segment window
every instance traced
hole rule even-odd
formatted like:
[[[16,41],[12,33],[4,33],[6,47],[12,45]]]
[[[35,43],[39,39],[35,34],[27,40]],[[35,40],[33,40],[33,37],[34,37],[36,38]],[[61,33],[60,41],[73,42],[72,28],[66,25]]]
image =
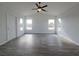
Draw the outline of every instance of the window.
[[[23,19],[21,17],[19,21],[20,25],[20,31],[23,31],[24,30],[23,25]]]
[[[62,26],[62,22],[61,18],[58,18],[58,31],[61,31]]]
[[[53,19],[49,19],[48,22],[48,29],[50,30],[54,30],[55,28],[55,20]]]
[[[26,22],[26,29],[28,30],[32,30],[32,19],[27,19]]]
[[[20,31],[23,31],[23,27],[20,27]]]
[[[20,24],[23,24],[23,20],[24,19],[20,18]]]
[[[59,18],[58,21],[60,24],[62,23],[61,18]]]

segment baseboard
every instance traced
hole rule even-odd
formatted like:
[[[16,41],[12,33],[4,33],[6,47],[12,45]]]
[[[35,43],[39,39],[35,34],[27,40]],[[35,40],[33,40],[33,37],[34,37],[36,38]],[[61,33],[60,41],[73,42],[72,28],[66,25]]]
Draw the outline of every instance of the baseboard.
[[[12,40],[22,37],[24,34],[20,36],[12,39],[11,40],[7,40],[2,42],[0,42],[0,46],[5,44]]]
[[[5,41],[4,41],[0,43],[0,46],[8,42],[9,40]]]
[[[26,34],[58,34],[56,33],[23,33]]]
[[[22,37],[24,34],[25,36],[25,33],[17,37],[16,38],[16,39]]]
[[[79,46],[79,43],[76,42],[69,38],[68,36],[58,35],[58,37],[62,38],[69,41],[70,42],[78,46]]]

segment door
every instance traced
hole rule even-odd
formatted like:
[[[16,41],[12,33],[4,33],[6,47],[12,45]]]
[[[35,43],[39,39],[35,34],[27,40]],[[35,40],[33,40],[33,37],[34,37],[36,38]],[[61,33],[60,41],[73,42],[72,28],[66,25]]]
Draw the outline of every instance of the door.
[[[10,40],[16,38],[16,27],[15,16],[11,15],[12,14],[7,14],[7,39]]]

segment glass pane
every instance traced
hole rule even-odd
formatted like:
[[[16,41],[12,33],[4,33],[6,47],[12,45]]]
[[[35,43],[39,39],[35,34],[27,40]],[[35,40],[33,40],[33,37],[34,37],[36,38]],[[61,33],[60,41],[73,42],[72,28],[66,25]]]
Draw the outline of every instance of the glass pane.
[[[26,22],[26,24],[32,24],[32,19],[27,19]]]
[[[53,19],[49,19],[48,22],[48,29],[50,30],[54,30],[55,28],[55,20]]]
[[[62,23],[61,18],[59,18],[58,21],[60,24]]]
[[[23,24],[23,20],[24,19],[20,18],[20,24]]]
[[[23,27],[20,27],[20,31],[23,31]]]
[[[28,30],[32,30],[32,19],[27,19],[26,22],[26,29]]]
[[[27,30],[32,30],[32,27],[26,27]]]

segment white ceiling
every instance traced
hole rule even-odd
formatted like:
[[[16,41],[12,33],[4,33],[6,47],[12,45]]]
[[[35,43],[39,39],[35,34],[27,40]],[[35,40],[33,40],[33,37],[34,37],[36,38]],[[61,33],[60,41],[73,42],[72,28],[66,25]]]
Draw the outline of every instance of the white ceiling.
[[[15,11],[16,13],[24,15],[30,15],[35,13],[37,12],[31,9],[35,6],[35,2],[0,2],[0,4],[2,4],[8,8],[9,8]],[[43,13],[50,14],[56,16],[66,11],[76,5],[79,4],[78,2],[50,2],[44,3],[43,1],[43,3],[48,5],[48,7],[46,7],[46,10],[49,12],[45,12]]]

